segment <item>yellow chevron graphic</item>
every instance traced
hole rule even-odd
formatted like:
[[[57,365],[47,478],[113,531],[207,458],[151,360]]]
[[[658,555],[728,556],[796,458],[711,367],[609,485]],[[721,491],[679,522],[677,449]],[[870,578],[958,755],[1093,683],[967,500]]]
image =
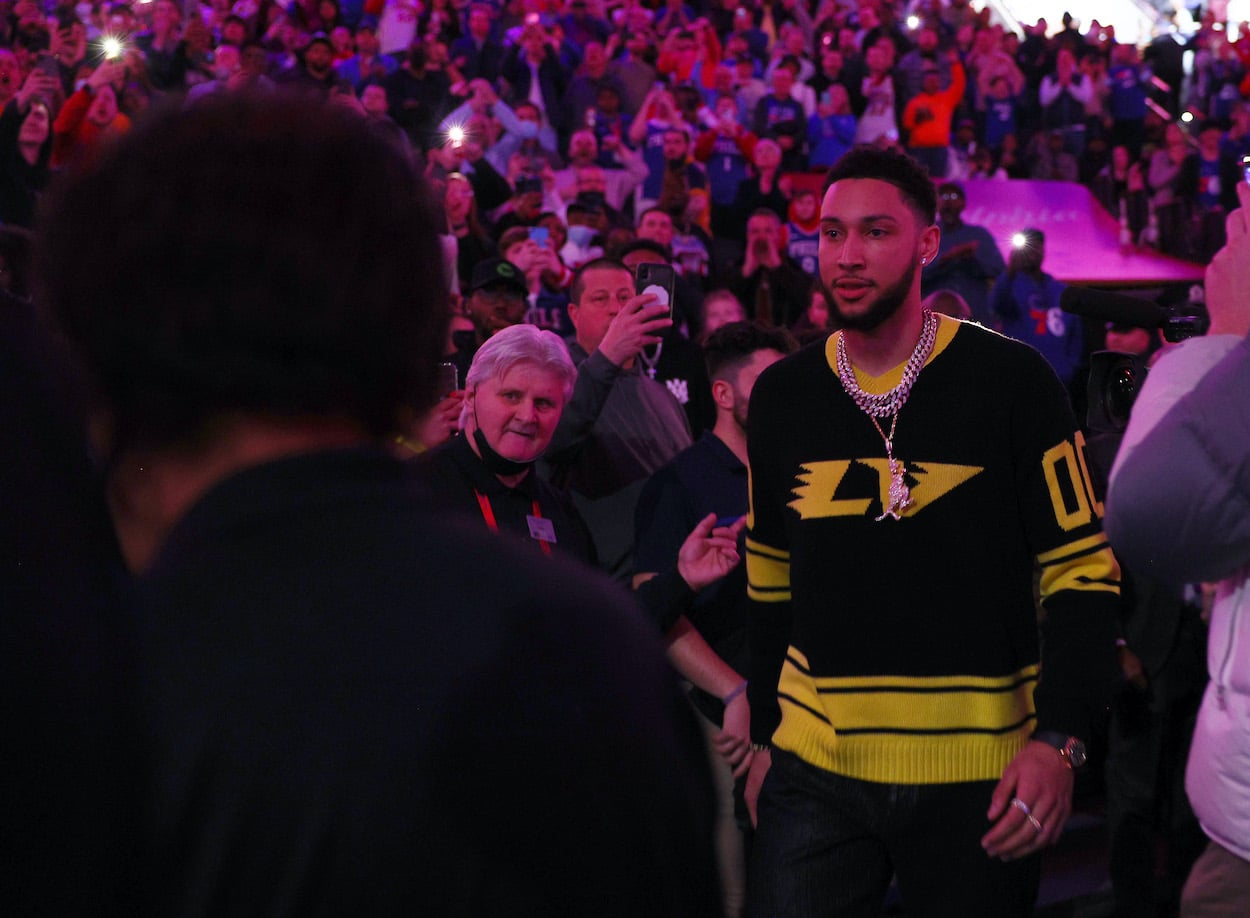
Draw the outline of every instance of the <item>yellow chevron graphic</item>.
[[[875,514],[874,503],[883,506],[887,503],[890,480],[887,460],[882,456],[862,459],[823,461],[802,464],[796,478],[797,485],[792,489],[795,499],[788,504],[802,520]],[[982,471],[985,467],[929,462],[905,462],[912,503],[903,515],[907,517],[913,516]],[[871,496],[848,494],[835,496],[848,471],[855,464],[872,469],[877,475],[877,493]]]

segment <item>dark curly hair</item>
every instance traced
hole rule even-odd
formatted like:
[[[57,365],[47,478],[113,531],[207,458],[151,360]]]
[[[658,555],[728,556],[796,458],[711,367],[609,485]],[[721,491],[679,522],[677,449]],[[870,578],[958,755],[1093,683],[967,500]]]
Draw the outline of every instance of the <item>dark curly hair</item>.
[[[38,259],[45,305],[81,358],[100,408],[107,412],[115,448],[160,448],[195,440],[216,418],[236,413],[347,418],[380,437],[395,431],[402,416],[431,404],[449,317],[433,201],[402,150],[357,114],[279,94],[219,93],[187,108],[155,114],[53,192],[43,215]]]
[[[899,189],[904,201],[920,220],[923,227],[936,222],[937,197],[934,184],[925,167],[906,154],[869,145],[857,145],[846,153],[830,168],[822,185],[825,192],[835,182],[848,179],[874,179],[889,183]]]

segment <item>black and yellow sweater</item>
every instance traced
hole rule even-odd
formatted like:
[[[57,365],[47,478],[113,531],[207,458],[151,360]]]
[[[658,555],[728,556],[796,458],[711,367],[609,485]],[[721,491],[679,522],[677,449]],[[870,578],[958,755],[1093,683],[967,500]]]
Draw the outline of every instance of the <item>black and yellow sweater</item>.
[[[894,783],[938,783],[996,779],[1036,728],[1089,738],[1092,719],[1105,705],[1115,671],[1114,620],[1119,571],[1100,527],[1101,510],[1089,482],[1082,440],[1058,379],[1036,351],[982,328],[943,318],[934,350],[898,417],[894,455],[905,462],[913,503],[900,520],[877,520],[890,483],[882,437],[843,389],[835,372],[836,335],[768,369],[755,386],[750,412],[751,516],[746,550],[753,620],[750,689],[753,740],[789,750],[817,767],[864,780]],[[1041,677],[1038,623],[1033,590],[1035,562],[1040,565],[1044,610],[1045,676]],[[885,392],[901,379],[901,367],[878,378],[858,377],[867,391]]]

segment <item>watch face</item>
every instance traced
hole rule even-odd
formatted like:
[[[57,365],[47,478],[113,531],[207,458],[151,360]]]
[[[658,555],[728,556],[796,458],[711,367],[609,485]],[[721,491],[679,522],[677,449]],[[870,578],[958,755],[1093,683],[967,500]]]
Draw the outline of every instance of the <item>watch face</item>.
[[[1078,768],[1085,764],[1087,760],[1087,751],[1084,743],[1079,740],[1071,739],[1065,748],[1071,764],[1073,768]]]

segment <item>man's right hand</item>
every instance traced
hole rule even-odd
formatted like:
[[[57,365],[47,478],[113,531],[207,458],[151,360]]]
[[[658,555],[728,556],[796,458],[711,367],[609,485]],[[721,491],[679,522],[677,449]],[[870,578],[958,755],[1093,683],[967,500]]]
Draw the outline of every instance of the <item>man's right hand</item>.
[[[431,449],[447,441],[460,430],[459,420],[465,394],[463,390],[457,390],[442,399],[419,420],[412,433],[416,441],[426,448]]]
[[[753,829],[758,826],[758,800],[764,779],[771,765],[771,749],[754,751],[744,790],[744,797]]]
[[[657,303],[655,294],[645,293],[629,299],[612,319],[598,347],[599,351],[614,364],[622,367],[635,358],[643,348],[660,342],[659,333],[673,324],[669,314],[669,306]]]
[[[87,83],[94,91],[109,83],[113,84],[115,87],[121,85],[125,78],[126,74],[125,64],[119,61],[103,61],[87,79]]]
[[[61,91],[61,84],[58,79],[49,75],[38,68],[33,68],[16,94],[20,111],[25,112],[29,109],[31,102],[36,95],[43,95],[51,103]]]
[[[712,741],[717,752],[731,768],[735,780],[748,772],[754,756],[750,744],[749,704],[744,691],[725,706],[722,729]]]

